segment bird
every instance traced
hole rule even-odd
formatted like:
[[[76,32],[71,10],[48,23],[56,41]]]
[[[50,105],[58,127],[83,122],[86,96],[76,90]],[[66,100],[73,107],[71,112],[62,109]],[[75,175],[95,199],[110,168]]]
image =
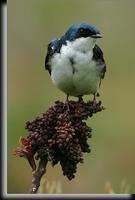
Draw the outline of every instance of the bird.
[[[104,78],[106,70],[106,64],[104,58],[103,53],[100,47],[96,43],[97,39],[102,38],[100,31],[94,26],[90,24],[85,22],[77,23],[69,27],[65,34],[60,37],[52,39],[48,45],[47,53],[45,59],[45,69],[48,70],[52,81],[55,86],[62,91],[67,95],[67,102],[69,96],[78,97],[80,101],[84,95],[93,95],[93,106],[96,102],[96,98],[99,94],[99,89],[101,84],[101,80]]]

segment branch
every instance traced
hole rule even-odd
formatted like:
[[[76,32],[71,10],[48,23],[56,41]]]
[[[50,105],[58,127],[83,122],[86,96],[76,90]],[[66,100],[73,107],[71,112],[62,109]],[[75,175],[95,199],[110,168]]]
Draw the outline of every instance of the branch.
[[[40,160],[39,165],[37,170],[34,174],[32,180],[32,184],[30,189],[30,193],[33,194],[37,193],[38,187],[39,189],[41,179],[44,174],[45,174],[46,170],[46,166],[48,161],[46,157],[44,157]]]

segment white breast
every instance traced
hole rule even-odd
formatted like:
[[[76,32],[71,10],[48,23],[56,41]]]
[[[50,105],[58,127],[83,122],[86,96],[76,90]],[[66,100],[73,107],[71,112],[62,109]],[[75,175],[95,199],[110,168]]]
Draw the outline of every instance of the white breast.
[[[61,52],[54,55],[51,61],[51,67],[52,71],[51,76],[53,83],[61,90],[67,94],[72,95],[70,96],[75,96],[87,94],[93,94],[97,92],[99,86],[99,82],[100,80],[98,66],[97,66],[95,61],[92,60],[93,54],[92,48],[93,42],[88,38],[79,38],[84,40],[79,41],[79,39],[73,42],[68,42],[67,45],[63,45],[61,49]],[[73,64],[72,66],[71,60],[72,58]]]

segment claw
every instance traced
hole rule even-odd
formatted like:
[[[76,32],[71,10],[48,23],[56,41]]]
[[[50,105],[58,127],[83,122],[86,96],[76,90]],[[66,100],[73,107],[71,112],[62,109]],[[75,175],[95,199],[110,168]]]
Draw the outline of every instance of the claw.
[[[79,95],[78,98],[78,102],[84,101],[83,100],[82,95]]]
[[[69,105],[69,101],[68,97],[69,99],[69,94],[67,94],[67,97],[65,103],[63,107],[64,110],[66,106],[67,108],[67,112],[71,111],[70,110]]]
[[[94,94],[93,101],[92,100],[93,104],[93,107],[96,107],[97,103],[96,98],[96,94]]]

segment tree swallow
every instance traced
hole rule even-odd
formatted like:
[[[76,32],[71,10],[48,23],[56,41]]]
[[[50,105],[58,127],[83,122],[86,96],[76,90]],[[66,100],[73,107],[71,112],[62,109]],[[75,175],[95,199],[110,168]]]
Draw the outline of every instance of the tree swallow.
[[[82,96],[91,94],[95,95],[93,101],[96,101],[95,97],[98,93],[99,88],[101,83],[101,79],[103,79],[106,71],[106,66],[102,51],[98,45],[96,45],[96,40],[102,37],[99,30],[94,26],[90,24],[86,23],[78,23],[73,25],[72,25],[62,37],[53,39],[48,45],[48,51],[45,60],[45,68],[49,71],[53,84],[62,91],[67,94],[67,99],[68,101],[68,96],[72,96],[79,97],[79,99],[82,99]]]

